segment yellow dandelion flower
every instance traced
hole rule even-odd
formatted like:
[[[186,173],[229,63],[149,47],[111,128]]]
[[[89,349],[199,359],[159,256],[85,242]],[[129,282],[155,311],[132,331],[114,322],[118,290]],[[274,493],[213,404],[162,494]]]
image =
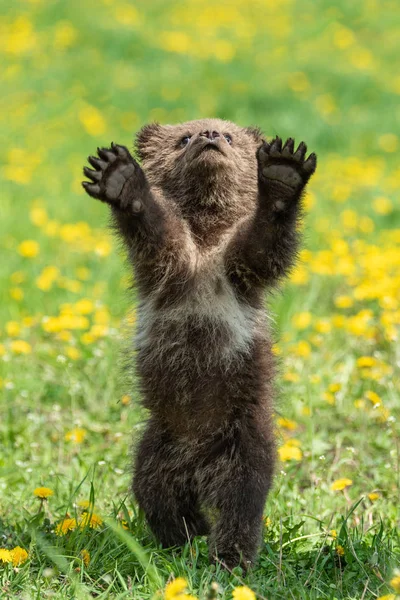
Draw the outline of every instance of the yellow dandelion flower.
[[[332,329],[332,325],[330,321],[328,319],[320,318],[315,323],[314,327],[317,332],[323,334],[330,333]]]
[[[235,587],[232,593],[232,597],[236,600],[256,600],[256,596],[255,594],[249,587],[245,586],[237,586],[239,587]]]
[[[91,313],[95,309],[93,301],[87,298],[83,298],[75,303],[74,308],[75,311],[79,314],[81,314],[86,315]]]
[[[13,562],[12,561],[12,555],[9,549],[0,548],[0,562],[5,563]]]
[[[103,116],[100,111],[96,108],[92,106],[87,105],[80,110],[79,115],[79,119],[87,132],[88,133],[93,136],[96,135],[102,135],[106,130],[106,122]]]
[[[310,344],[306,341],[302,340],[303,341],[299,341],[296,345],[292,347],[294,354],[297,356],[306,358],[310,356],[311,352],[311,348]]]
[[[131,399],[130,395],[126,394],[124,395],[123,395],[121,399],[121,403],[126,406],[130,404],[131,400]]]
[[[334,405],[336,401],[335,398],[334,394],[333,394],[330,392],[324,392],[322,395],[322,397],[328,404],[333,405]]]
[[[18,566],[24,563],[28,558],[28,552],[20,546],[17,546],[10,551],[12,559],[12,562],[14,566]]]
[[[87,432],[85,429],[81,428],[74,428],[66,433],[65,436],[65,440],[67,441],[74,442],[79,444],[83,442],[86,436]]]
[[[302,330],[307,328],[310,324],[312,319],[311,313],[309,312],[302,312],[293,316],[292,321],[293,326],[297,329],[298,329]]]
[[[376,365],[377,361],[374,357],[370,356],[363,356],[359,358],[358,358],[356,362],[357,367],[363,368],[367,367],[371,367],[375,365]]]
[[[277,419],[277,421],[278,425],[283,428],[288,430],[291,431],[295,430],[298,426],[298,425],[295,421],[285,418],[281,417]]]
[[[79,507],[87,510],[89,508],[94,508],[94,505],[89,501],[91,500],[81,500],[77,502],[77,504]]]
[[[387,594],[389,595],[382,596],[376,599],[379,600],[396,600],[396,596],[393,594]]]
[[[71,46],[75,43],[77,36],[77,31],[70,22],[66,21],[61,21],[56,24],[55,30],[54,41],[54,48],[62,50]]]
[[[96,244],[94,248],[94,252],[99,256],[104,257],[108,256],[111,252],[112,251],[112,247],[111,242],[107,239],[103,239],[105,240],[100,241]]]
[[[75,518],[65,518],[65,519],[56,525],[55,531],[56,535],[61,536],[61,535],[65,535],[70,531],[74,531],[77,527],[77,523]]]
[[[67,357],[71,359],[72,360],[77,360],[80,358],[81,354],[80,350],[72,346],[67,346],[64,351]]]
[[[41,499],[46,499],[54,494],[53,490],[49,488],[45,487],[37,487],[33,492],[33,494],[37,497]]]
[[[16,354],[28,354],[32,352],[32,348],[30,344],[27,342],[23,340],[13,340],[10,345],[11,351],[15,353]]]
[[[339,556],[344,556],[345,552],[345,551],[343,547],[344,546],[338,545],[336,547],[336,554]]]
[[[79,526],[82,528],[87,527],[87,526],[93,529],[99,528],[102,525],[103,521],[98,515],[94,514],[90,514],[86,512],[83,512],[79,521]]]
[[[331,393],[335,393],[341,390],[342,385],[339,383],[331,383],[328,388]]]
[[[96,340],[96,338],[92,333],[86,332],[80,337],[81,342],[86,345],[89,345],[95,342]]]
[[[18,302],[22,300],[24,298],[24,294],[22,289],[18,287],[12,287],[14,288],[10,288],[9,292],[12,299]]]
[[[88,268],[84,267],[78,267],[76,270],[76,277],[81,280],[83,281],[87,281],[90,277],[90,271]]]
[[[400,575],[396,575],[395,577],[391,579],[390,583],[391,587],[395,590],[396,593],[400,593]]]
[[[354,44],[355,40],[355,36],[353,31],[341,25],[334,33],[334,37],[333,41],[335,46],[341,49],[345,49]]]
[[[283,375],[283,379],[286,381],[292,382],[293,383],[300,381],[300,376],[298,373],[292,372],[288,372]]]
[[[178,577],[172,581],[167,584],[165,589],[164,596],[165,600],[175,600],[183,594],[187,588],[187,581],[182,577]]]
[[[35,257],[39,254],[39,250],[40,250],[38,242],[34,240],[26,240],[22,242],[21,242],[18,247],[18,251],[20,255],[27,258],[31,258]]]
[[[160,37],[161,46],[164,50],[172,52],[181,53],[185,53],[189,50],[191,43],[191,38],[187,33],[178,31],[165,31]]]
[[[7,335],[11,337],[15,337],[19,335],[21,331],[21,326],[18,322],[14,321],[10,321],[6,323],[5,328]]]
[[[372,203],[373,210],[378,214],[382,215],[386,215],[391,213],[393,209],[393,205],[392,201],[388,198],[383,196],[378,196],[380,197],[375,198]]]
[[[368,498],[373,502],[380,498],[380,494],[375,492],[372,492],[368,494]]]
[[[329,533],[332,538],[335,539],[337,538],[337,530],[332,529]]]
[[[339,491],[343,490],[347,487],[352,485],[353,483],[354,482],[350,479],[346,478],[340,478],[342,479],[335,480],[331,485],[331,490],[334,491]]]
[[[91,559],[90,554],[87,549],[82,549],[80,553],[84,564],[86,566],[90,565],[89,564]]]
[[[302,452],[300,448],[288,443],[286,443],[278,449],[279,458],[282,462],[286,462],[291,460],[300,461],[302,458]]]
[[[376,405],[381,403],[382,401],[380,397],[376,392],[370,390],[365,393],[365,397],[372,402],[372,404]]]
[[[44,226],[47,222],[48,220],[48,216],[46,210],[42,207],[38,205],[35,205],[31,208],[30,213],[30,219],[33,224],[39,227],[40,227]]]

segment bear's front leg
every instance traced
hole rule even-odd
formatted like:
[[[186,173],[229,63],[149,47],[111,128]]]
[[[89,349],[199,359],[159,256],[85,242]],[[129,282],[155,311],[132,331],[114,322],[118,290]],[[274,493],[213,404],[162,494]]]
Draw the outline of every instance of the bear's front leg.
[[[316,156],[313,152],[306,161],[307,146],[303,141],[299,144],[298,149],[294,152],[294,140],[290,137],[283,146],[281,138],[277,137],[271,144],[264,142],[258,152],[258,168],[260,201],[265,207],[267,214],[277,221],[279,215],[283,218],[291,213],[296,212],[303,189],[316,168]]]
[[[143,203],[151,192],[144,173],[139,165],[124,146],[112,143],[110,148],[98,148],[98,157],[89,156],[88,160],[94,170],[85,166],[83,172],[92,182],[82,182],[83,187],[89,195],[106,203],[118,210],[129,211],[133,214],[138,215],[143,211]]]
[[[281,138],[277,138],[270,144],[265,141],[257,153],[258,167],[258,205],[254,214],[239,225],[228,247],[225,260],[227,273],[232,283],[241,295],[249,297],[255,289],[273,285],[288,272],[295,259],[299,240],[297,226],[301,211],[301,197],[307,183],[316,168],[316,157],[314,152],[305,160],[307,148],[303,141],[294,152],[294,140],[289,138],[283,146]]]
[[[143,291],[153,289],[162,281],[176,287],[176,281],[185,281],[188,277],[189,261],[186,235],[182,225],[174,214],[152,190],[143,170],[125,147],[112,143],[110,148],[98,149],[98,156],[91,156],[87,159],[94,169],[84,167],[83,172],[91,181],[82,183],[85,190],[90,196],[100,200],[110,206],[115,228],[125,243],[131,261],[135,269],[136,281]]]

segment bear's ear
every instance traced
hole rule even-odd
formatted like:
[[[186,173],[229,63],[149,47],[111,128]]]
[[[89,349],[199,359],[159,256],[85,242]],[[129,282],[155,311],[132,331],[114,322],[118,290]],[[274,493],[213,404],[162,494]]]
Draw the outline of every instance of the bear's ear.
[[[244,127],[244,132],[250,137],[259,145],[261,145],[264,140],[265,142],[265,138],[260,128],[258,127],[246,127],[245,129]]]
[[[160,142],[162,138],[162,133],[163,127],[159,123],[153,122],[155,123],[148,124],[142,127],[142,129],[137,133],[136,138],[136,144],[137,153],[140,159],[143,160],[155,153]]]

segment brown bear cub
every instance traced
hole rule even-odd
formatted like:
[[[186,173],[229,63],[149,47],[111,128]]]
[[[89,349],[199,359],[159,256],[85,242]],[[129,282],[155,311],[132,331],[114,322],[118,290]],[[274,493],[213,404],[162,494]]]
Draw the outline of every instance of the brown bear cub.
[[[306,145],[302,142],[295,151],[293,138],[284,143],[277,137],[269,144],[257,129],[239,127],[229,121],[206,119],[175,125],[147,124],[137,135],[137,150],[141,167],[124,146],[112,144],[88,159],[94,170],[84,167],[84,173],[91,181],[82,184],[89,195],[109,204],[116,227],[125,243],[134,270],[138,293],[137,370],[145,406],[151,413],[136,456],[133,490],[154,534],[164,546],[182,545],[195,535],[209,535],[210,556],[231,568],[239,563],[246,568],[254,559],[261,539],[263,510],[274,469],[275,451],[272,412],[274,366],[264,307],[265,292],[288,272],[296,256],[302,192],[316,167],[315,153],[306,158]]]

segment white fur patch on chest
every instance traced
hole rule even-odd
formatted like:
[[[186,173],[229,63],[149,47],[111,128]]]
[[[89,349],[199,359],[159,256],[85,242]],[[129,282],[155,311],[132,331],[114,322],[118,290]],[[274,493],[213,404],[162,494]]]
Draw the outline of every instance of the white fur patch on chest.
[[[202,342],[201,349],[210,360],[230,361],[234,355],[249,351],[256,334],[262,327],[263,313],[239,301],[224,272],[223,257],[221,250],[197,256],[194,277],[182,301],[156,310],[157,291],[142,303],[138,311],[138,333],[136,341],[138,349],[153,346],[159,352],[172,354],[189,351],[188,331],[191,327],[201,331]]]

